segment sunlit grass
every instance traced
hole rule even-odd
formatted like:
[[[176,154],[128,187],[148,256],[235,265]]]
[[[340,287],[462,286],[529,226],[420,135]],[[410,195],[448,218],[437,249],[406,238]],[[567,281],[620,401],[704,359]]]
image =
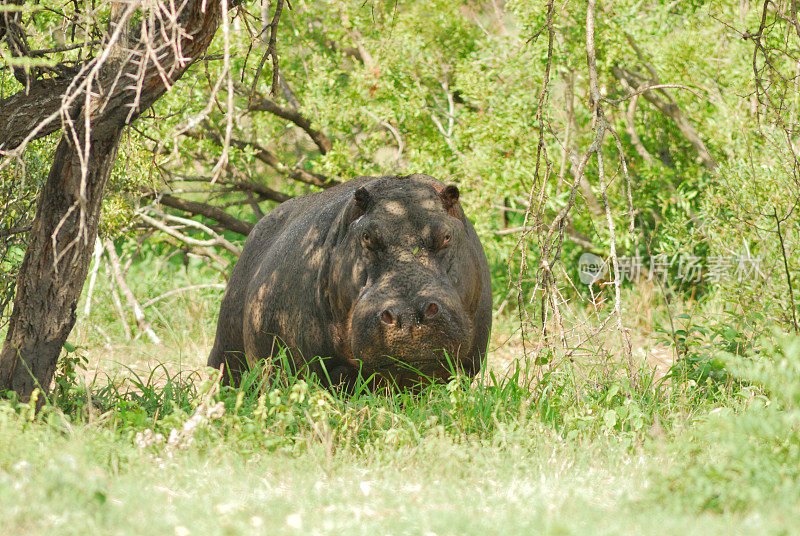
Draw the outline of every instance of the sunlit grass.
[[[533,386],[521,385],[519,371],[503,379],[489,373],[476,383],[459,379],[410,392],[389,395],[358,388],[351,395],[323,389],[314,380],[277,375],[267,384],[259,370],[245,376],[243,389],[219,388],[215,372],[172,373],[166,366],[148,375],[131,374],[125,379],[91,388],[65,381],[38,414],[28,405],[5,402],[0,405],[0,503],[10,533],[123,533],[136,534],[279,533],[433,534],[515,533],[768,533],[792,526],[798,515],[798,418],[794,386],[798,343],[788,340],[766,350],[761,362],[784,370],[766,383],[763,368],[743,370],[757,383],[710,396],[698,386],[667,389],[643,381],[633,386],[622,375],[587,379],[556,371]],[[784,395],[771,394],[782,384]]]

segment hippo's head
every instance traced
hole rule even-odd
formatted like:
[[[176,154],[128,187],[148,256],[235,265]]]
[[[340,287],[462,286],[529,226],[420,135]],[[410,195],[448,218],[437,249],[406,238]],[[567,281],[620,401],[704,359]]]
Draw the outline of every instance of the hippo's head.
[[[480,352],[476,352],[475,313],[488,292],[484,253],[476,235],[459,204],[459,191],[454,185],[447,186],[424,174],[403,178],[389,177],[356,190],[342,214],[328,272],[327,291],[334,318],[334,339],[339,353],[365,376],[375,375],[405,384],[421,378],[446,378],[454,368],[473,375],[480,368]]]

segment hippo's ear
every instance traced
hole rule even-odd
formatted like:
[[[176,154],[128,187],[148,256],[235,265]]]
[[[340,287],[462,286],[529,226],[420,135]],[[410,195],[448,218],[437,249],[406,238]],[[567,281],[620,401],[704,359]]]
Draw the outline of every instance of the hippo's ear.
[[[366,188],[360,187],[355,192],[347,210],[346,215],[346,223],[348,225],[360,217],[364,215],[373,203],[372,196]]]
[[[354,196],[355,203],[356,207],[360,210],[362,214],[366,212],[370,205],[372,201],[371,196],[367,189],[362,186],[355,191]]]
[[[460,218],[461,216],[458,204],[460,193],[457,186],[450,184],[443,189],[439,194],[441,200],[446,211],[453,217]]]

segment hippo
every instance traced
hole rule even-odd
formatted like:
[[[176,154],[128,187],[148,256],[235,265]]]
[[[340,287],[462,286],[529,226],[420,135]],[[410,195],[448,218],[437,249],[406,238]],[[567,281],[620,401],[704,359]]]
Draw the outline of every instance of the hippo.
[[[465,216],[459,201],[459,189],[424,174],[404,176],[358,177],[328,189],[285,201],[260,220],[250,233],[223,295],[214,345],[207,362],[210,367],[223,368],[223,384],[239,385],[242,374],[260,361],[267,360],[266,372],[277,366],[288,366],[297,374],[314,373],[326,387],[354,385],[359,375],[368,382],[378,379],[402,387],[447,380],[455,372],[474,377],[484,360],[491,329],[491,284],[486,255],[470,220]],[[276,359],[284,348],[285,358]]]

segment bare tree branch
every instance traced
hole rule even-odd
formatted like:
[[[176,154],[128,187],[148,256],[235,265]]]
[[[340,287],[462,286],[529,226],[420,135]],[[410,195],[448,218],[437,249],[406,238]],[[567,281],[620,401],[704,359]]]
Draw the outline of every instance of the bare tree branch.
[[[257,95],[258,99],[253,102],[248,106],[248,110],[253,111],[264,111],[292,122],[304,131],[317,146],[323,155],[332,149],[332,142],[325,134],[315,129],[311,126],[311,122],[307,118],[297,111],[281,107],[271,99],[267,99],[260,95]]]
[[[105,268],[108,279],[111,289],[111,293],[112,303],[122,326],[124,336],[126,341],[130,341],[132,338],[132,332],[125,317],[125,313],[123,308],[115,278],[109,265],[108,264]],[[104,245],[102,250],[105,250]]]
[[[566,226],[566,235],[569,240],[590,251],[599,249],[598,247],[590,241],[588,237],[577,231],[571,226]],[[514,234],[522,232],[537,231],[541,231],[542,229],[535,227],[528,227],[518,226],[495,231],[494,234],[500,236],[510,234]]]
[[[30,231],[31,227],[29,226],[15,226],[4,230],[0,230],[0,238],[5,238],[17,234],[25,233]]]
[[[254,87],[257,79],[260,78],[260,73],[264,62],[267,56],[271,57],[272,63],[272,80],[270,92],[274,97],[277,93],[280,75],[277,51],[277,34],[278,26],[283,8],[284,0],[277,0],[274,15],[268,27],[270,31],[267,50],[261,61],[254,80]],[[268,29],[264,28],[262,32]]]
[[[658,91],[646,91],[641,95],[650,102],[665,115],[671,118],[684,136],[694,149],[704,166],[710,171],[714,171],[717,164],[695,127],[693,126],[675,100],[665,89]],[[612,74],[627,88],[632,88],[637,86],[642,82],[630,69],[612,66]],[[658,93],[664,94],[665,98],[659,97]]]
[[[176,294],[192,290],[207,288],[225,289],[226,285],[216,283],[218,284],[201,284],[177,288],[149,300],[142,305],[142,308],[145,309],[164,299]]]
[[[102,254],[104,250],[102,243],[98,236],[95,241],[95,246],[93,256],[93,263],[86,295],[86,299],[83,314],[84,318],[89,316],[91,311],[93,293],[102,258]]]
[[[780,225],[782,224],[776,208],[774,211],[774,217],[776,222],[777,232],[781,248],[783,262],[789,294],[792,322],[795,333],[800,333],[800,328],[798,325],[794,295],[792,284],[791,274],[788,263],[786,249],[784,240]]]
[[[628,365],[628,373],[633,380],[636,376],[636,371],[632,360],[631,345],[628,334],[623,324],[620,287],[622,282],[616,248],[616,240],[615,225],[608,202],[607,187],[604,169],[604,160],[601,148],[605,131],[609,129],[603,110],[603,103],[599,88],[596,60],[595,37],[596,0],[589,0],[587,8],[586,21],[586,46],[591,98],[594,109],[595,125],[597,132],[596,139],[598,146],[595,152],[597,158],[600,187],[610,238],[610,258],[614,272],[614,287],[615,291],[614,308],[617,320],[617,327],[623,348],[623,352]],[[625,155],[620,155],[623,160]]]
[[[626,133],[628,134],[632,144],[639,155],[648,165],[652,166],[654,162],[652,155],[648,152],[636,131],[635,124],[635,116],[638,100],[638,96],[634,96],[630,101],[626,110]]]
[[[181,218],[162,213],[152,208],[148,211],[164,219],[179,223],[186,226],[194,227],[213,237],[211,240],[200,240],[184,235],[163,222],[151,217],[143,211],[139,211],[138,215],[144,222],[189,245],[202,247],[213,246],[221,246],[237,256],[241,255],[241,250],[208,227],[200,223],[190,219]]]
[[[219,208],[203,203],[181,199],[168,194],[158,194],[157,201],[161,204],[197,215],[201,215],[214,220],[226,229],[240,234],[246,237],[253,228],[253,224],[238,219]]]
[[[310,172],[299,167],[289,167],[278,159],[278,157],[266,148],[257,143],[231,138],[230,144],[244,150],[252,150],[256,158],[274,169],[278,172],[285,175],[294,180],[323,188],[327,188],[335,185],[340,182],[322,175]],[[205,138],[222,147],[225,141],[208,126],[203,133],[194,130],[188,131],[185,134],[196,139],[201,139]]]
[[[646,92],[656,90],[662,90],[671,88],[678,89],[684,89],[698,96],[703,97],[694,90],[694,89],[684,85],[676,84],[655,84],[653,85],[649,85],[636,90],[632,93],[618,99],[610,99],[603,97],[603,100],[609,104],[614,105],[636,97]]]
[[[261,184],[247,181],[240,181],[220,179],[214,182],[210,177],[174,175],[177,181],[186,182],[197,182],[212,183],[229,187],[234,190],[246,192],[251,192],[256,194],[265,200],[273,201],[277,203],[283,203],[293,197]]]

